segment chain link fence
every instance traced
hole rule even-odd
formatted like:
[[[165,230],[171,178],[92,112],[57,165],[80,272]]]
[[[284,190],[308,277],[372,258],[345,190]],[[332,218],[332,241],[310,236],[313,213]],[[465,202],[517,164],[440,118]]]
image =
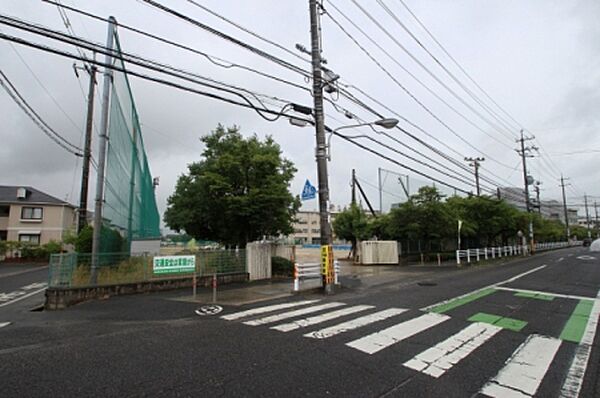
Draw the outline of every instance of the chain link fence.
[[[133,283],[185,277],[191,277],[195,272],[197,276],[237,274],[246,272],[246,250],[214,250],[200,251],[192,254],[195,258],[195,270],[187,272],[174,274],[155,274],[153,267],[154,256],[131,256],[127,253],[98,253],[98,260],[99,268],[96,286]],[[49,287],[56,287],[73,288],[90,286],[90,275],[92,255],[76,253],[51,254],[49,266]]]

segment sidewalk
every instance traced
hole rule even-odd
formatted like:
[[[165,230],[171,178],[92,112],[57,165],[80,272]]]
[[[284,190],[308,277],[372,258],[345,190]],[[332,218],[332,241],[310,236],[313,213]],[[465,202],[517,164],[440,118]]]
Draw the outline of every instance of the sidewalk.
[[[217,295],[216,304],[238,306],[269,300],[291,296],[292,294],[293,282],[292,278],[287,280],[265,281],[250,282],[242,284],[225,285],[217,288]],[[185,295],[174,300],[181,301],[203,303],[213,303],[213,292],[211,288],[198,287],[195,301],[190,288],[190,295]]]

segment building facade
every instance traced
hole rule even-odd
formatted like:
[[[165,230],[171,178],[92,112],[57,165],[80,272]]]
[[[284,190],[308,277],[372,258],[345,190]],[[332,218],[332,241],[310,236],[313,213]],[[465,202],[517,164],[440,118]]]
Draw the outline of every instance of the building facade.
[[[73,231],[76,226],[76,210],[75,206],[30,187],[10,186],[0,186],[0,240],[27,242],[34,244],[45,244],[51,241],[62,241],[67,231]]]
[[[294,233],[288,237],[296,244],[320,244],[320,213],[317,211],[300,211],[296,213],[296,220],[294,224]],[[337,211],[330,211],[330,220],[333,221],[339,212]],[[334,243],[346,243],[344,242],[339,242],[333,231],[332,231]]]

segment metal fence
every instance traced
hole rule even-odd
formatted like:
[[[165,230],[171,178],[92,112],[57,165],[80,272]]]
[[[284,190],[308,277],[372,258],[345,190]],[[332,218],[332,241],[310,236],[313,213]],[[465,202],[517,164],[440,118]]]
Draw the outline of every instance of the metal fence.
[[[529,252],[529,246],[514,245],[512,246],[508,246],[485,248],[477,248],[462,250],[456,250],[456,262],[459,266],[463,260],[468,263],[497,258],[520,255],[527,255]],[[572,241],[568,242],[553,242],[535,243],[535,251],[542,251],[582,245],[582,241]]]
[[[303,290],[318,287],[322,287],[322,267],[321,263],[308,263],[304,264],[294,263],[294,278],[293,291],[297,292]],[[338,261],[334,261],[334,284],[338,286],[339,282],[340,266]]]
[[[142,282],[154,280],[175,278],[195,275],[199,276],[214,275],[222,275],[246,272],[246,250],[210,250],[186,254],[195,256],[195,269],[188,272],[173,274],[155,274],[153,268],[153,256],[131,256],[127,253],[102,253],[98,255],[99,271],[96,285],[107,285]],[[77,287],[90,286],[91,254],[87,253],[64,253],[51,255],[49,266],[49,287]]]

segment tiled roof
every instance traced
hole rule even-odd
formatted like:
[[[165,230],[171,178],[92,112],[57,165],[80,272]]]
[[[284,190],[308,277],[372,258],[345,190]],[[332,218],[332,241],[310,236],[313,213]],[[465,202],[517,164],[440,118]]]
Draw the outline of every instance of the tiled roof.
[[[66,205],[73,206],[68,203],[29,186],[4,186],[0,185],[0,203],[26,203],[45,204]],[[17,190],[20,188],[25,188],[27,192],[26,198],[22,199],[17,197]]]

